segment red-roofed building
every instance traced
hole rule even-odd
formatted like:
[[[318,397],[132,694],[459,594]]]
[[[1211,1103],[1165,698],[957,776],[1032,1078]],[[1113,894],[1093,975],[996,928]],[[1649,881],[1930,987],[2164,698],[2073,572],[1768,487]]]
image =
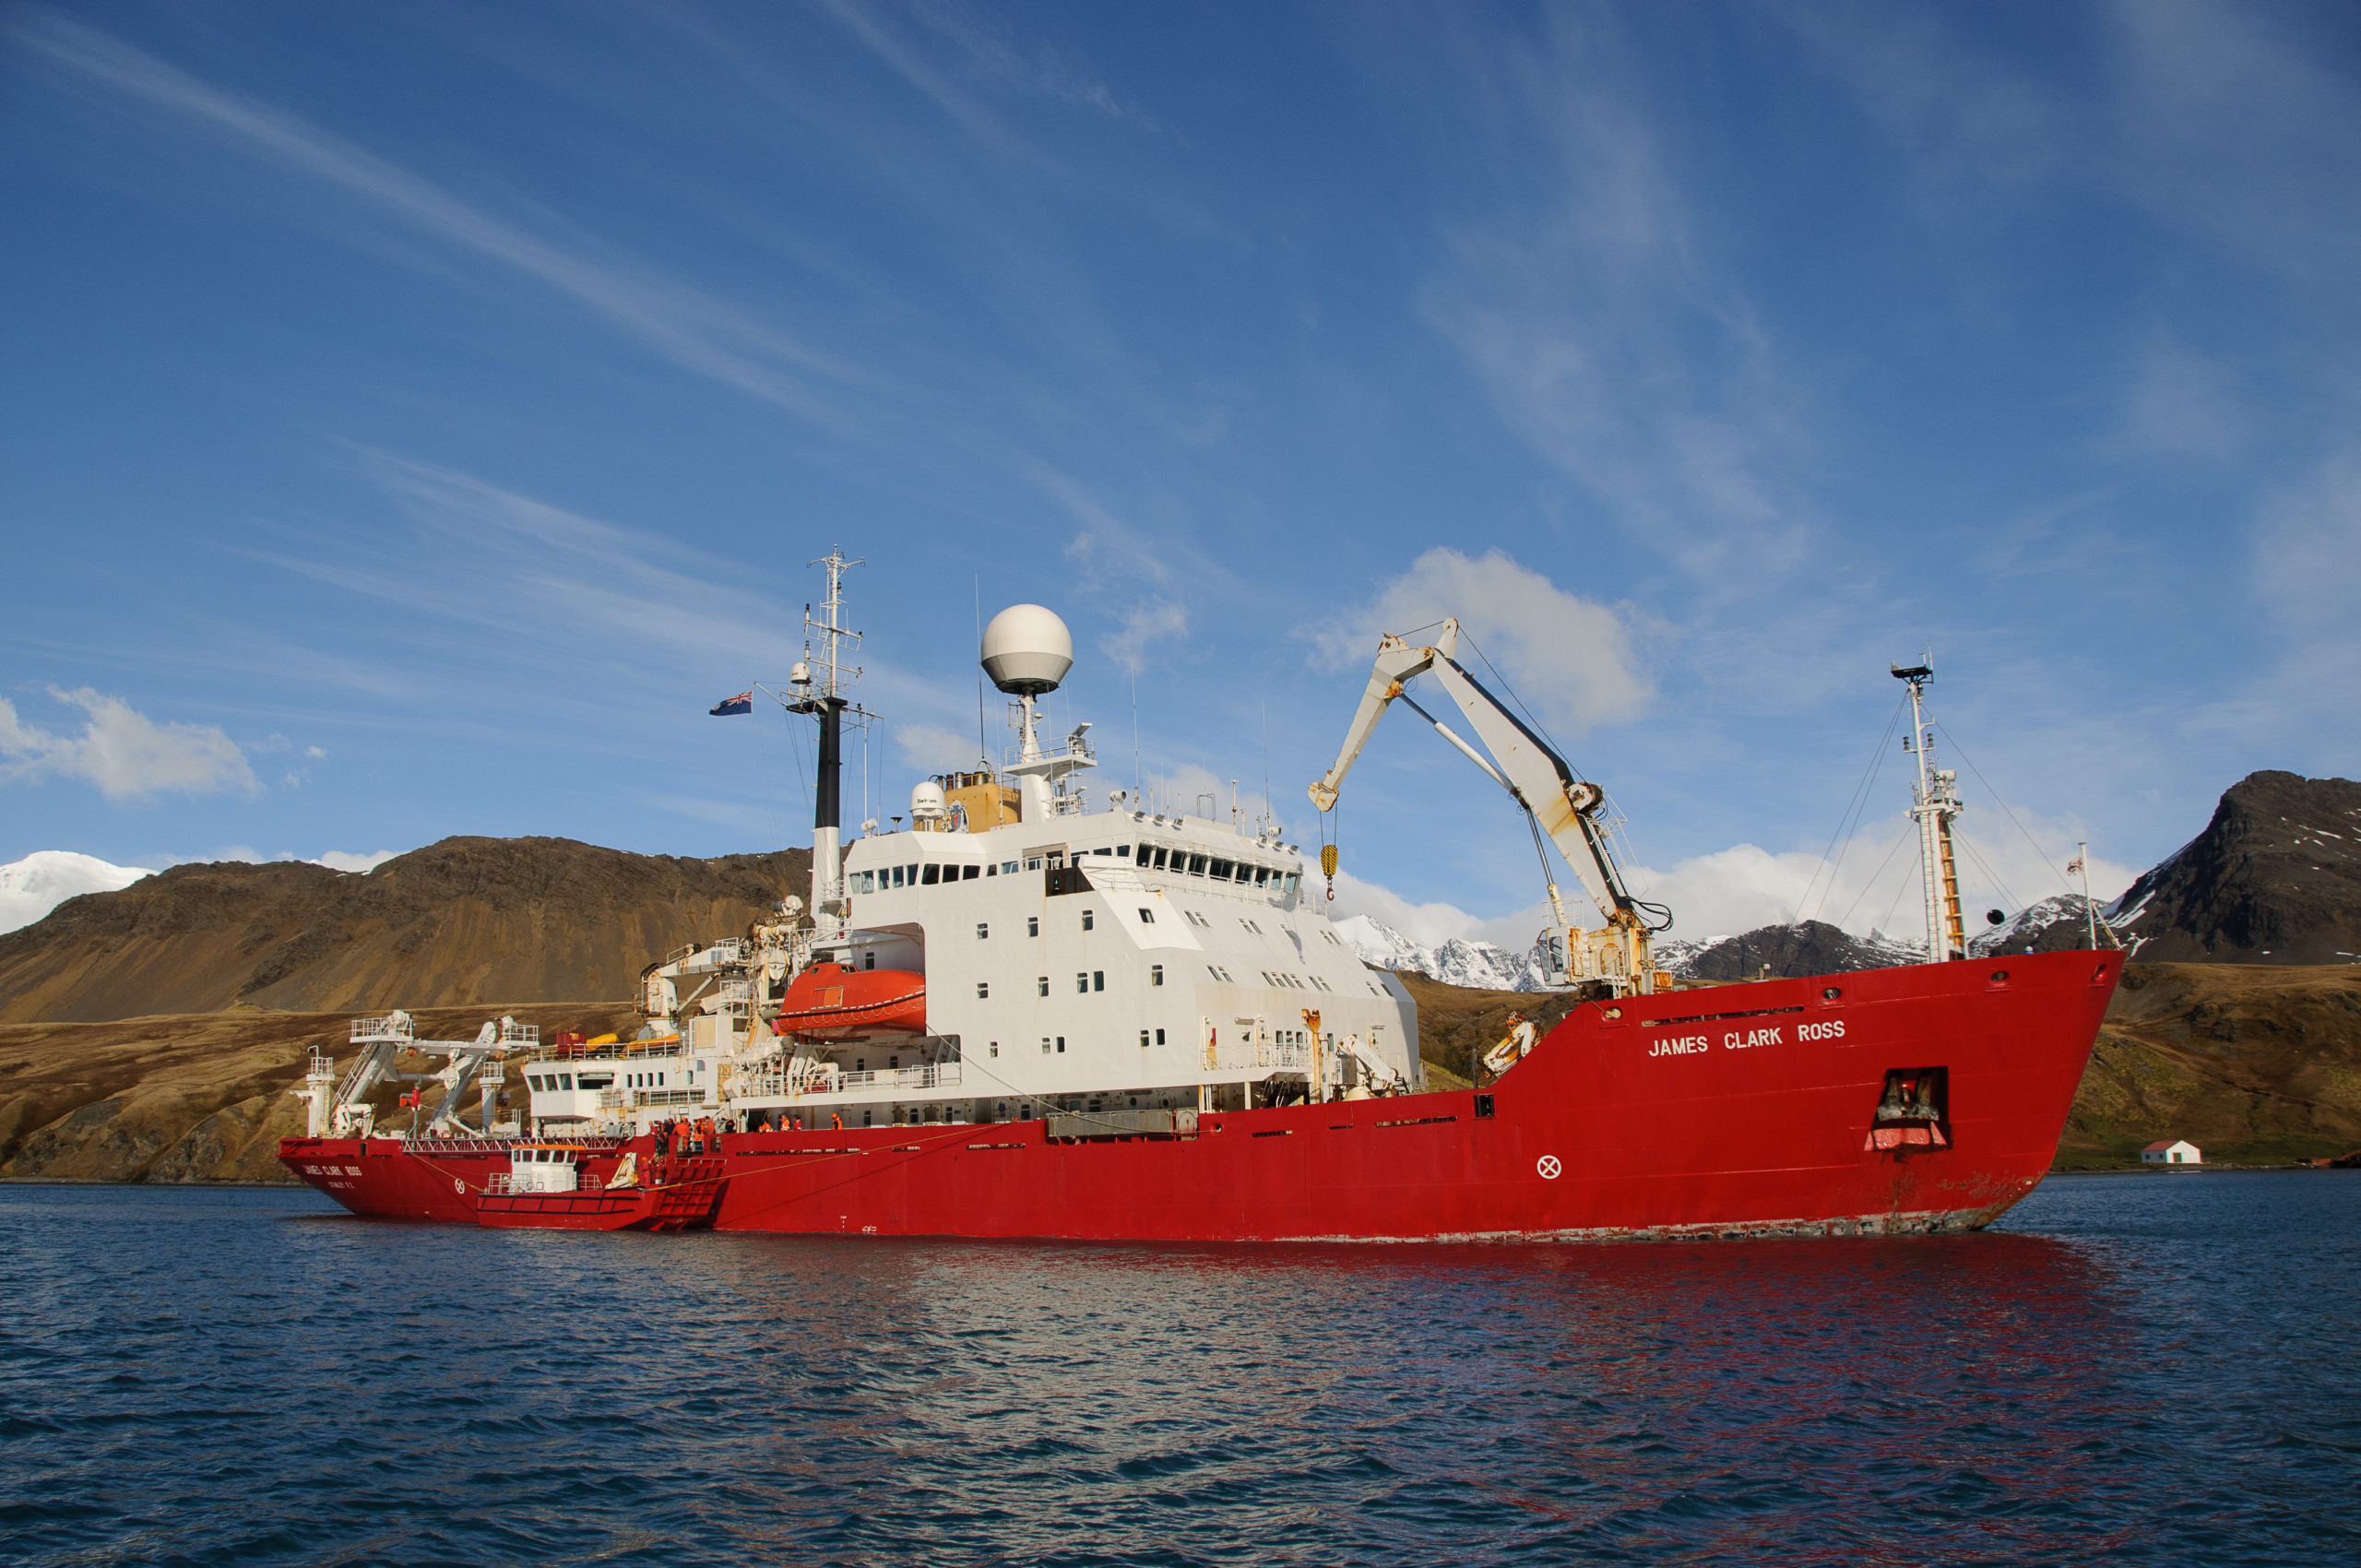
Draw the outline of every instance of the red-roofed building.
[[[2142,1163],[2177,1165],[2197,1165],[2201,1163],[2201,1152],[2198,1146],[2184,1140],[2153,1142],[2142,1150]]]

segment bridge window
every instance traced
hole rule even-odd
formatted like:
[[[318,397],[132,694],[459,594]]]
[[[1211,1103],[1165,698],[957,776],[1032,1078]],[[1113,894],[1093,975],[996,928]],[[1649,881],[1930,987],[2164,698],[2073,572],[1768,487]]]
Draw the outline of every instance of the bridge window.
[[[1086,993],[1089,991],[1089,978],[1087,972],[1077,972],[1077,992]]]
[[[1150,1034],[1149,1030],[1142,1029],[1139,1041],[1141,1049],[1147,1049],[1150,1044]]]
[[[980,869],[978,865],[970,864],[962,868],[960,877],[961,881],[977,879],[979,874]]]
[[[1050,993],[1048,977],[1042,976],[1038,978],[1038,996],[1047,997]]]
[[[1038,937],[1038,917],[1028,917],[1026,921],[1028,937]]]
[[[1188,859],[1187,871],[1189,874],[1204,874],[1208,858],[1202,854],[1191,854]]]
[[[1163,847],[1157,847],[1154,851],[1153,869],[1161,871],[1167,869],[1168,849]]]
[[[1134,857],[1135,865],[1144,869],[1148,868],[1151,863],[1152,849],[1150,846],[1142,842],[1136,848]]]
[[[1082,911],[1081,918],[1081,929],[1086,932],[1094,930],[1094,911],[1086,909]]]
[[[989,938],[989,926],[987,922],[979,922],[976,927],[976,935],[978,940],[985,940]]]
[[[983,981],[978,981],[976,989],[978,1000],[984,1000],[989,998],[989,982]]]
[[[1161,987],[1164,983],[1164,973],[1163,967],[1159,964],[1151,967],[1151,987]]]
[[[1166,1043],[1166,1037],[1164,1028],[1158,1028],[1154,1031],[1156,1044],[1160,1046]]]
[[[1041,1037],[1040,1043],[1041,1053],[1049,1055],[1051,1051],[1051,1041],[1050,1037]]]
[[[933,885],[939,883],[941,876],[941,867],[934,863],[927,863],[921,869],[920,882],[922,885]]]
[[[1104,971],[1092,971],[1092,990],[1096,992],[1104,992]]]
[[[989,1042],[988,1051],[989,1057],[997,1058],[999,1054],[999,1047],[997,1041]]]
[[[1207,873],[1213,878],[1218,880],[1230,880],[1233,863],[1228,860],[1216,859],[1211,861]]]
[[[1056,1050],[1058,1053],[1065,1053],[1065,1037],[1056,1037]]]

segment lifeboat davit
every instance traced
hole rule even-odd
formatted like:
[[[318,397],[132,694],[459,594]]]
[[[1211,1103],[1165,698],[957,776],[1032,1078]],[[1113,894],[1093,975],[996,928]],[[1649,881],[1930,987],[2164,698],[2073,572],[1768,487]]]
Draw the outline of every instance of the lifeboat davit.
[[[809,968],[789,985],[773,1026],[775,1033],[836,1038],[881,1033],[925,1034],[925,985],[922,974],[891,969],[851,969],[835,963],[819,963]]]

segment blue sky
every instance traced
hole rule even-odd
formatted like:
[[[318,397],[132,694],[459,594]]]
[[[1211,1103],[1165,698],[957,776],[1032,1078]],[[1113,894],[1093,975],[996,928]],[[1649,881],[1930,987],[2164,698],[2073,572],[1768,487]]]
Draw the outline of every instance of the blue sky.
[[[0,24],[0,523],[9,566],[0,668],[0,861],[55,849],[141,866],[226,855],[364,856],[460,833],[564,835],[644,851],[706,855],[808,841],[807,789],[788,720],[707,719],[706,707],[796,658],[813,558],[843,542],[864,652],[871,811],[901,810],[913,777],[973,757],[975,613],[1034,599],[1069,619],[1080,657],[1056,717],[1096,720],[1108,783],[1130,784],[1134,688],[1143,773],[1180,799],[1233,778],[1312,842],[1303,788],[1333,754],[1377,635],[1455,610],[1515,690],[1628,814],[1634,862],[1695,935],[1796,912],[1899,925],[1901,757],[1888,754],[1846,870],[1809,882],[1894,707],[1888,660],[1935,648],[1937,715],[1968,756],[1970,877],[1979,904],[2038,897],[2082,835],[2117,885],[2192,835],[2225,786],[2258,766],[2352,775],[2361,758],[2361,370],[2352,280],[2361,258],[2361,16],[2349,8],[2149,3],[2118,6],[1483,7],[17,6]],[[1400,715],[1347,787],[1341,900],[1425,935],[1524,931],[1539,887],[1523,827],[1478,774]]]

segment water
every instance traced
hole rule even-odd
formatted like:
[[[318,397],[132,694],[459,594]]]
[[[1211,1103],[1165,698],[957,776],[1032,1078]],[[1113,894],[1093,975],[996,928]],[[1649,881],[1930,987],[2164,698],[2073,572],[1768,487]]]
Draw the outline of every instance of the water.
[[[2361,1172],[2054,1178],[1992,1234],[1913,1240],[1537,1248],[1178,1248],[497,1232],[361,1223],[304,1191],[0,1188],[0,1557],[32,1562],[1170,1563],[1603,1562],[2294,1563],[2361,1559],[2361,1373],[2354,1356],[2361,1268]]]

